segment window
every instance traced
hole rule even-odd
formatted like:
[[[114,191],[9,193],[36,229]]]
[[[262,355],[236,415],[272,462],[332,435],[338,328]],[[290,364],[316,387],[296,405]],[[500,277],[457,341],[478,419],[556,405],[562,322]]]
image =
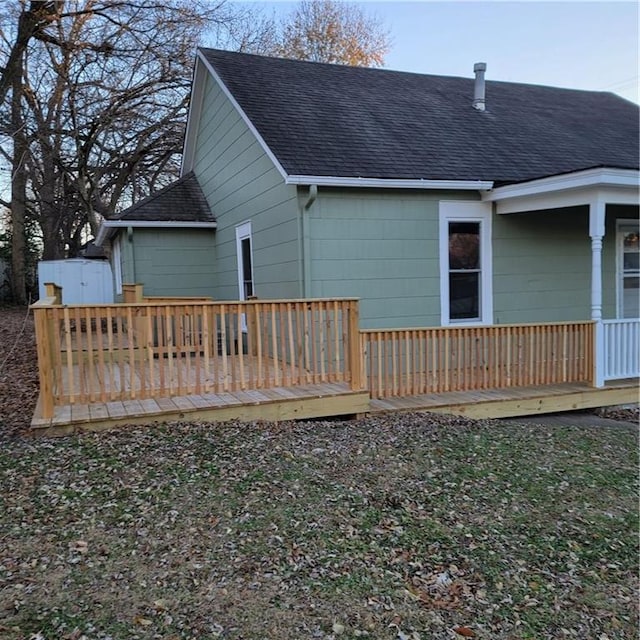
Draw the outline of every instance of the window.
[[[491,257],[491,209],[489,204],[473,202],[440,202],[440,259],[441,289],[441,319],[443,325],[464,323],[475,324],[481,323],[488,324],[492,322]]]
[[[636,223],[619,220],[617,232],[617,264],[618,318],[640,318],[640,226]]]
[[[480,319],[480,222],[458,222],[448,221],[449,260],[449,315],[451,320]]]
[[[112,261],[116,292],[118,295],[122,294],[122,273],[121,250],[121,240],[120,236],[117,236],[112,245]]]
[[[236,227],[236,234],[237,257],[238,271],[239,293],[239,300],[245,300],[254,295],[253,264],[252,255],[251,224],[252,223],[248,222]]]

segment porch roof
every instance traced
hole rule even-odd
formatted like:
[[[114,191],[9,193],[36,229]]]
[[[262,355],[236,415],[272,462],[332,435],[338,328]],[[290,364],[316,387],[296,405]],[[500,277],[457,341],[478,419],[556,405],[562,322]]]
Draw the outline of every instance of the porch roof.
[[[588,205],[596,200],[609,204],[640,205],[640,171],[633,169],[623,169],[608,167],[600,167],[573,172],[497,187],[481,194],[482,200],[495,203],[496,214],[504,214]]]

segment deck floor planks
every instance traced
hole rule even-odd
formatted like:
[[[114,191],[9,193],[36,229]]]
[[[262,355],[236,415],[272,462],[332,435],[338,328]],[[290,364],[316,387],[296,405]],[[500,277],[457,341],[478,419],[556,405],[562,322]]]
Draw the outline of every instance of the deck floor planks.
[[[147,398],[140,401],[141,406],[146,413],[154,413],[161,414],[162,410],[154,398]]]
[[[159,397],[154,399],[155,400],[160,410],[164,413],[174,412],[179,410],[172,398],[164,397]]]
[[[203,393],[179,396],[139,398],[123,400],[110,400],[110,390],[105,393],[107,402],[80,403],[75,393],[75,402],[55,407],[55,416],[50,420],[42,420],[38,402],[32,424],[34,431],[44,433],[50,430],[53,435],[73,432],[73,423],[82,429],[91,428],[92,421],[104,425],[126,422],[148,422],[160,419],[164,416],[177,416],[188,411],[196,418],[204,414],[207,421],[215,421],[218,414],[224,419],[280,419],[284,415],[294,417],[326,416],[333,406],[338,413],[358,413],[394,411],[429,411],[457,413],[471,417],[501,417],[500,411],[509,411],[508,416],[550,412],[638,401],[638,379],[609,383],[602,389],[596,389],[586,384],[575,383],[465,391],[363,400],[369,393],[365,390],[358,392],[351,391],[347,382],[318,382],[300,386],[249,389],[216,393],[203,387]],[[117,381],[121,373],[119,365],[108,370],[107,378]],[[130,379],[128,366],[125,362],[122,373],[128,389]],[[361,398],[358,405],[344,401],[349,396]],[[74,367],[73,376],[79,377],[79,367]],[[83,375],[88,371],[90,367],[84,367]],[[139,388],[139,379],[133,386]],[[168,385],[165,377],[165,387],[168,392]]]
[[[110,418],[115,419],[126,417],[127,413],[122,401],[109,401],[105,403],[105,407]]]
[[[143,387],[139,362],[140,352],[136,350],[133,357],[136,362],[132,383],[128,349],[125,344],[122,363],[118,357],[112,360],[105,359],[103,372],[96,361],[93,367],[89,367],[87,361],[83,359],[83,366],[79,366],[77,362],[78,357],[86,357],[87,351],[74,352],[75,365],[70,370],[65,366],[61,382],[60,395],[67,397],[72,395],[76,400],[87,401],[90,395],[99,396],[102,383],[107,398],[125,393],[132,399],[140,399]],[[213,356],[209,358],[209,370],[205,368],[204,358],[198,359],[192,356],[189,364],[182,358],[170,361],[166,357],[152,359],[153,376],[150,375],[150,362],[145,360],[144,375],[146,385],[153,378],[154,388],[144,392],[146,396],[153,396],[154,391],[160,391],[160,379],[164,380],[165,392],[172,395],[177,393],[181,379],[184,394],[195,393],[198,376],[200,380],[201,393],[209,393],[227,386],[230,390],[231,386],[230,370],[235,370],[239,374],[239,355],[227,355],[227,375],[222,364],[222,356]],[[256,371],[258,358],[243,353],[244,375],[242,381],[236,377],[234,383],[239,389],[251,387],[252,371]],[[262,383],[272,384],[275,377],[275,369],[272,359],[263,358],[261,371],[266,371],[268,380]],[[299,378],[299,370],[296,366],[294,378]],[[73,381],[69,383],[69,372]],[[159,374],[162,367],[163,375]]]
[[[135,399],[131,399],[129,400],[124,400],[123,405],[127,417],[135,417],[140,416],[146,414],[140,401]]]
[[[177,408],[182,411],[191,411],[197,408],[188,396],[177,396],[172,399]]]
[[[109,417],[109,413],[105,404],[106,403],[98,402],[88,404],[90,416],[91,421],[95,421],[107,419]]]

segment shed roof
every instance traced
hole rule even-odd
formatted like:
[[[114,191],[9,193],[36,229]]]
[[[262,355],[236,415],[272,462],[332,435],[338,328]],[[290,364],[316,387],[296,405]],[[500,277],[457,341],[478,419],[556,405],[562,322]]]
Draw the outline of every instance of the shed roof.
[[[474,79],[429,75],[290,60],[201,48],[202,55],[224,83],[288,175],[437,180],[490,180],[500,185],[599,167],[638,169],[639,107],[611,93],[492,81],[486,81],[486,112],[473,109]]]

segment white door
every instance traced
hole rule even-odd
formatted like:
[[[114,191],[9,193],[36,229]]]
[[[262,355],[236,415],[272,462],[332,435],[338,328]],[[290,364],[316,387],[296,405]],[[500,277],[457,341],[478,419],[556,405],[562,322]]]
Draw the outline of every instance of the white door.
[[[238,267],[239,300],[247,300],[254,295],[253,265],[252,253],[251,222],[247,222],[235,228],[236,230],[237,263]]]
[[[640,227],[638,223],[621,221],[618,225],[617,232],[617,266],[618,318],[640,318]]]

